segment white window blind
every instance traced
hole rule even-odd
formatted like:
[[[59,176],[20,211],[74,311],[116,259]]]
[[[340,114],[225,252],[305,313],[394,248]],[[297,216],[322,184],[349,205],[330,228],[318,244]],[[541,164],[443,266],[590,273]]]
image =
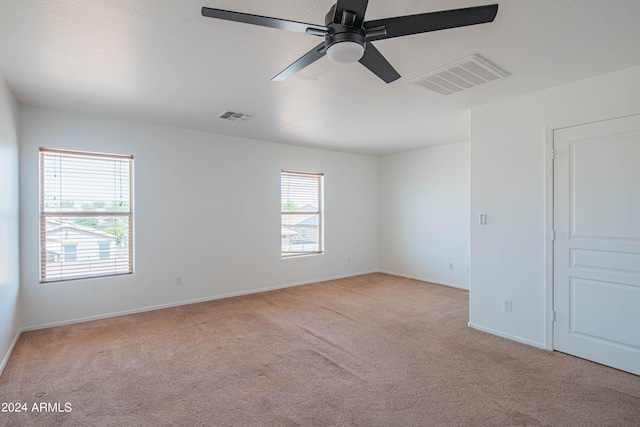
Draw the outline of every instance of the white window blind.
[[[288,171],[282,170],[281,175],[281,253],[282,257],[323,253],[324,249],[323,239],[324,235],[323,184],[324,175],[320,173],[312,173]]]
[[[48,282],[133,273],[133,205],[132,192],[133,156],[127,155],[109,154],[40,148],[40,282]]]

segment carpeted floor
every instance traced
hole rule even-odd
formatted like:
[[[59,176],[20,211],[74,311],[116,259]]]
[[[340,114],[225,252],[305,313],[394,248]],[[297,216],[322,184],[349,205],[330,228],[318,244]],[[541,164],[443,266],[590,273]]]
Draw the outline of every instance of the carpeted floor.
[[[369,275],[25,333],[21,337],[0,380],[0,402],[27,403],[27,412],[15,413],[0,412],[1,426],[508,426],[640,426],[640,377],[566,355],[536,349],[467,328],[468,296],[466,291],[380,274]]]

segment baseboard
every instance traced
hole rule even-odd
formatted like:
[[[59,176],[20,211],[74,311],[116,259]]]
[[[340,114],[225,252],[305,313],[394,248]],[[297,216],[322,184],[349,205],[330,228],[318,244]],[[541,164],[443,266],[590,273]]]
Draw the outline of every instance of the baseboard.
[[[446,286],[452,287],[469,291],[468,287],[461,285],[455,284],[439,281],[433,280],[426,278],[408,275],[398,273],[384,270],[378,270],[378,272],[394,276],[396,276],[416,280]]]
[[[201,298],[181,301],[129,310],[122,311],[66,320],[65,321],[53,322],[23,327],[21,331],[28,331],[44,329],[53,327],[104,319],[157,310],[179,306],[204,302],[233,297],[252,294],[274,290],[323,282],[374,273],[378,273],[378,270],[372,270],[352,274],[322,278],[318,279],[273,286],[245,291],[236,292]]]
[[[494,335],[524,344],[538,348],[542,349],[547,350],[545,343],[541,343],[516,336],[488,328],[474,324],[470,322],[467,325],[471,328]]]
[[[3,358],[1,363],[0,364],[0,374],[1,376],[7,364],[14,348],[17,342],[21,335],[22,330],[18,330],[12,342]]]

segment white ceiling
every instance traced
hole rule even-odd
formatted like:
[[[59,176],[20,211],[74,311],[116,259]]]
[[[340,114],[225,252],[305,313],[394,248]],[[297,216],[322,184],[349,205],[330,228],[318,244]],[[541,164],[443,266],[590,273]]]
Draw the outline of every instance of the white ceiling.
[[[265,140],[367,154],[380,155],[468,139],[468,111],[472,107],[547,88],[640,64],[640,0],[500,0],[497,18],[492,23],[373,42],[403,77],[387,85],[360,64],[336,65],[324,57],[285,82],[271,82],[272,77],[320,42],[318,37],[202,17],[199,9],[204,6],[324,25],[324,17],[335,0],[181,0],[82,0],[1,0],[0,5],[0,71],[21,103],[92,113]],[[473,54],[479,54],[512,74],[507,78],[446,97],[407,84],[411,79]],[[496,3],[491,0],[370,0],[366,20]],[[227,122],[216,117],[226,109],[256,116],[249,122]]]

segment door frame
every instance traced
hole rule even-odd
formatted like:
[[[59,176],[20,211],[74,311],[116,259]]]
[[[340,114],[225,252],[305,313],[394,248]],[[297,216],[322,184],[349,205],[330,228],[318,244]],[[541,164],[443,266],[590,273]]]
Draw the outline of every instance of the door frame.
[[[544,238],[544,260],[545,268],[544,275],[545,279],[544,300],[544,350],[554,351],[553,325],[554,309],[554,242],[553,238],[554,222],[554,164],[553,157],[554,135],[556,130],[635,115],[640,115],[640,106],[627,109],[551,122],[544,124],[544,171],[545,181],[544,186],[545,190],[544,213],[545,211],[544,226],[545,231]]]

